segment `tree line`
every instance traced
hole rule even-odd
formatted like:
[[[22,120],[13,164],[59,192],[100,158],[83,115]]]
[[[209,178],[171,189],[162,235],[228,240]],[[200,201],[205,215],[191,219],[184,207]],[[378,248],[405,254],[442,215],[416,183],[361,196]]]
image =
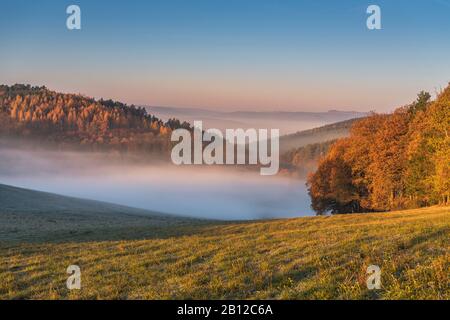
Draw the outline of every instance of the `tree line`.
[[[421,92],[416,101],[409,105],[396,110],[391,114],[374,114],[353,124],[349,137],[337,140],[330,148],[326,155],[320,159],[317,171],[309,175],[307,185],[312,201],[312,207],[318,214],[331,213],[335,214],[344,213],[386,211],[427,206],[438,204],[450,205],[450,86],[438,94],[436,101],[432,101],[429,93]]]

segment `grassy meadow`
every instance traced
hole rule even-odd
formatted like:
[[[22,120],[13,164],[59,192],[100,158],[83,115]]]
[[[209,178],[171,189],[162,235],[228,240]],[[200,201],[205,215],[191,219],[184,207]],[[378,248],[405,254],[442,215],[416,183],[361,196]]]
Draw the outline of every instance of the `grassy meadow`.
[[[33,238],[26,241],[0,241],[0,299],[301,299],[450,299],[450,207],[433,207],[424,209],[378,214],[361,214],[236,223],[204,223],[157,228],[145,225],[116,227],[114,232],[99,231],[88,234],[73,235],[69,241]],[[66,267],[74,264],[81,267],[81,290],[67,290],[66,285]],[[382,290],[368,290],[366,286],[368,265],[381,266]]]

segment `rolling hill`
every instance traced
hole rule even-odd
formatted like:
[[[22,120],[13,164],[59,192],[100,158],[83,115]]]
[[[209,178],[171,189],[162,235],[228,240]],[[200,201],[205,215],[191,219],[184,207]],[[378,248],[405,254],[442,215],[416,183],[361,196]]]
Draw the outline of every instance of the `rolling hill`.
[[[190,128],[189,122],[196,120],[204,120],[204,129],[211,127],[223,130],[227,128],[269,128],[280,129],[280,134],[291,133],[280,138],[280,149],[281,153],[302,147],[309,144],[320,143],[347,136],[351,125],[357,119],[367,115],[363,113],[331,110],[327,112],[248,112],[242,111],[234,112],[162,107],[138,107],[111,100],[97,100],[78,94],[68,94],[52,91],[44,87],[35,87],[20,84],[12,86],[0,85],[0,140],[14,140],[58,149],[92,151],[100,152],[107,151],[144,155],[164,161],[168,161],[172,145],[170,138],[172,130],[179,128]]]
[[[145,236],[152,236],[167,227],[178,227],[188,224],[200,223],[200,220],[182,218],[165,214],[96,201],[80,199],[42,192],[29,190],[0,184],[0,241],[69,241],[73,239],[106,239],[116,232],[120,238],[121,230],[129,228],[128,233],[134,228],[135,232],[134,237],[139,236],[141,228],[145,228]]]
[[[285,152],[305,146],[309,144],[321,143],[329,141],[348,136],[350,131],[351,126],[361,118],[352,119],[330,124],[315,128],[307,130],[297,132],[292,134],[286,135],[280,137],[280,151],[281,153]]]

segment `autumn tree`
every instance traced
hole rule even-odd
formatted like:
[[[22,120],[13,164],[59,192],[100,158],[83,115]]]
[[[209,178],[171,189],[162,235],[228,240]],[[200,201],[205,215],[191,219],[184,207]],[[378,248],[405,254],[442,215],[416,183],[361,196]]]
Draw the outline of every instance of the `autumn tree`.
[[[320,214],[328,211],[334,213],[382,211],[438,204],[450,204],[450,91],[450,86],[431,103],[429,93],[423,92],[419,93],[417,100],[410,105],[398,109],[391,114],[381,115],[374,114],[353,124],[349,137],[336,142],[325,157],[320,161],[317,171],[308,178],[308,186],[312,201],[312,207]]]
[[[189,124],[173,118],[166,123],[147,113],[144,107],[129,106],[123,103],[111,100],[98,100],[80,95],[56,93],[44,87],[32,87],[28,85],[15,85],[13,86],[0,86],[0,115],[2,119],[1,134],[17,137],[22,137],[26,135],[37,141],[49,142],[59,145],[68,145],[97,150],[114,150],[152,152],[166,156],[170,147],[170,132],[178,128],[190,128]]]

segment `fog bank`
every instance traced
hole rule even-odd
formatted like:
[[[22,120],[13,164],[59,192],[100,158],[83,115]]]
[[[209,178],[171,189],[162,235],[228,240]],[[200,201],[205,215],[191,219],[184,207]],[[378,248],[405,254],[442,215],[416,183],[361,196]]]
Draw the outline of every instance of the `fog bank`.
[[[226,220],[236,220],[282,218],[314,215],[310,207],[310,201],[303,181],[285,178],[261,176],[256,172],[251,172],[244,169],[222,168],[203,166],[176,166],[164,164],[144,163],[120,155],[36,150],[32,151],[16,148],[0,148],[0,183],[26,188],[77,197],[103,201],[156,211],[186,216]]]

